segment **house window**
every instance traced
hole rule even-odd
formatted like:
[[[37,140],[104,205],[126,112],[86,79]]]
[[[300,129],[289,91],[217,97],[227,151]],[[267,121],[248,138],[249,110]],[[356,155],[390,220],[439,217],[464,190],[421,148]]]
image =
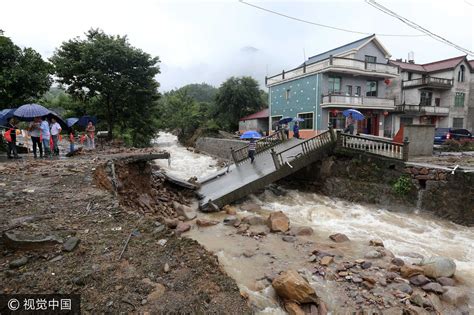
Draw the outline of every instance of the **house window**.
[[[456,92],[455,97],[455,106],[463,107],[464,105],[465,93],[460,92]]]
[[[439,107],[440,105],[440,98],[435,98],[435,106]]]
[[[420,106],[431,106],[432,98],[432,92],[422,91],[420,94]]]
[[[346,94],[350,96],[352,95],[352,86],[350,85],[346,85]]]
[[[340,94],[341,88],[341,78],[339,77],[329,77],[328,80],[328,90],[329,94]]]
[[[375,56],[365,55],[365,62],[370,63],[376,63],[376,58]]]
[[[453,118],[453,128],[461,128],[459,129],[463,128],[463,118]]]
[[[366,86],[366,96],[377,96],[377,81],[367,81]]]
[[[401,117],[400,120],[400,126],[404,126],[413,124],[413,118],[411,117]]]
[[[412,73],[410,72],[408,72],[408,81],[412,80]]]
[[[287,89],[285,92],[285,99],[288,100],[290,99],[291,95],[291,89]]]
[[[463,64],[462,66],[461,64],[460,69],[458,72],[458,82],[464,82],[464,78],[465,68]]]
[[[332,113],[334,112],[329,112],[329,124],[335,129],[344,129],[345,127],[345,116],[341,113],[343,112]]]
[[[300,118],[305,120],[301,122],[299,124],[300,129],[313,129],[313,113],[302,113],[297,115],[299,119]]]
[[[361,87],[360,86],[356,86],[356,94],[354,95],[358,96],[361,96]]]
[[[282,115],[278,115],[276,116],[272,116],[271,119],[271,128],[272,130],[276,130],[278,125],[278,122],[281,118],[282,120]]]

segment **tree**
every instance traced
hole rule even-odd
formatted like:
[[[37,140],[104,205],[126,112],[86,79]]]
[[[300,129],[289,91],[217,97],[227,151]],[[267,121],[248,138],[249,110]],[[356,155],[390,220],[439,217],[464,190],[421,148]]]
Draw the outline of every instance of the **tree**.
[[[0,109],[15,107],[26,103],[30,103],[39,99],[43,93],[50,88],[52,81],[50,74],[52,70],[52,66],[47,62],[43,60],[40,54],[31,48],[26,48],[22,49],[16,45],[7,37],[0,35]]]
[[[210,103],[214,102],[215,97],[217,93],[217,88],[214,87],[206,83],[202,83],[200,84],[189,84],[180,88],[179,91],[187,92],[186,93],[187,95],[195,100],[199,102],[203,102]]]
[[[84,101],[95,100],[92,102],[94,112],[88,113],[106,119],[109,139],[113,139],[113,133],[119,131],[124,138],[130,140],[133,145],[140,146],[147,146],[157,130],[155,123],[157,110],[155,102],[159,96],[157,89],[159,85],[155,78],[159,72],[159,58],[150,55],[130,45],[126,36],[111,36],[98,29],[91,29],[86,34],[86,39],[75,38],[63,43],[51,59],[60,83],[66,85],[68,93]]]
[[[267,106],[262,93],[256,80],[250,77],[231,77],[223,83],[221,85],[216,96],[216,114],[219,123],[226,131],[234,131],[238,129],[238,125],[239,119],[263,109]]]

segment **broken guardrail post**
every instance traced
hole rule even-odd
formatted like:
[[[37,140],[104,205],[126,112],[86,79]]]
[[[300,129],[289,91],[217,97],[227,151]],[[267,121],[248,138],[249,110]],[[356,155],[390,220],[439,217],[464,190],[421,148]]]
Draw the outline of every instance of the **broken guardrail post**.
[[[276,153],[274,149],[272,147],[271,151],[271,155],[276,169],[277,171],[281,166],[280,162],[279,161]]]
[[[403,150],[402,155],[403,161],[408,161],[409,151],[409,142],[408,137],[405,137],[403,144]]]
[[[343,142],[342,139],[342,134],[341,130],[337,130],[336,133],[336,147],[342,147]]]

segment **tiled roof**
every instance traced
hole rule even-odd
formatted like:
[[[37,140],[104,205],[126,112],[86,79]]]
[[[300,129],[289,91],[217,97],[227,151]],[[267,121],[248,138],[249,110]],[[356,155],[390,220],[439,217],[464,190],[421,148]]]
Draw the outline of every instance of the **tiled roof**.
[[[263,110],[253,114],[247,116],[240,119],[240,121],[242,121],[254,119],[259,119],[268,118],[269,116],[269,112],[268,108],[267,108]]]
[[[470,60],[468,61],[471,67],[471,69],[473,69],[474,71],[474,60]]]
[[[452,69],[456,67],[460,62],[466,58],[466,56],[461,56],[448,59],[433,62],[424,64],[417,64],[391,60],[390,61],[391,64],[399,66],[403,70],[415,71],[422,72],[434,72],[444,70]],[[470,62],[472,69],[473,64]]]
[[[315,63],[328,58],[332,55],[334,56],[345,52],[353,49],[357,48],[370,39],[376,35],[374,34],[369,36],[368,36],[353,42],[344,45],[330,50],[311,57],[304,63],[309,64]]]

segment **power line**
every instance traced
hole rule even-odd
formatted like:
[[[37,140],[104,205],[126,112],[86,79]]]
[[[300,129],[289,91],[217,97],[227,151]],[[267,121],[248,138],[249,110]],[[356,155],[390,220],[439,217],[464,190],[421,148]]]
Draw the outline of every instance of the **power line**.
[[[474,5],[468,1],[466,0],[464,0],[465,3],[469,5],[474,7]]]
[[[441,36],[434,33],[412,21],[407,19],[392,11],[380,4],[373,0],[365,0],[365,2],[388,15],[394,17],[412,28],[417,30],[438,41],[444,43],[453,47],[469,55],[474,56],[474,52],[468,49],[462,47]]]
[[[368,35],[372,35],[372,33],[351,30],[332,26],[318,23],[306,20],[291,16],[275,11],[262,7],[246,2],[242,0],[239,0],[240,3],[256,8],[260,10],[264,11],[284,17],[293,20],[312,25],[316,26],[330,29],[340,31],[358,34]],[[404,37],[416,37],[427,36],[425,35],[418,35],[398,34],[376,34],[374,35],[381,36]]]

